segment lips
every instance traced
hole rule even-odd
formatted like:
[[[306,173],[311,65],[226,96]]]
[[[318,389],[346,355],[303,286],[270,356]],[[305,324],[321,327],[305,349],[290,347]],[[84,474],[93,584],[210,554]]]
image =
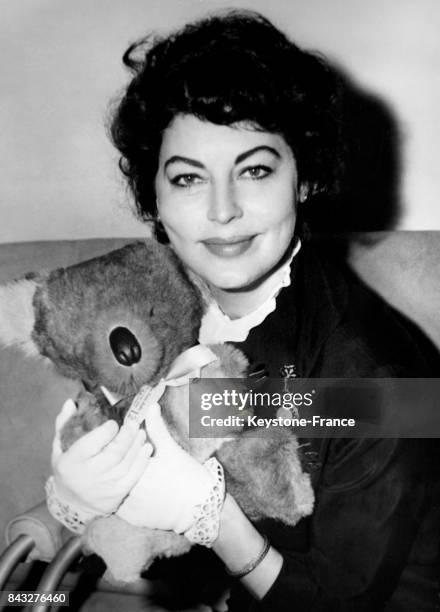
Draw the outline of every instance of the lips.
[[[229,238],[212,237],[202,241],[206,249],[213,254],[220,257],[234,257],[242,254],[248,250],[251,246],[256,235],[246,235],[244,236],[236,236]]]

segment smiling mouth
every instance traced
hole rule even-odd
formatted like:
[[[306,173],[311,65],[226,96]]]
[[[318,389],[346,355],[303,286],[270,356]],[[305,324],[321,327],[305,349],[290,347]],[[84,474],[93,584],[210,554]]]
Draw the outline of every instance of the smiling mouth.
[[[246,236],[237,236],[226,239],[217,237],[213,237],[202,241],[203,244],[208,251],[216,256],[225,257],[234,257],[247,251],[251,246],[256,236],[257,235],[248,235]]]

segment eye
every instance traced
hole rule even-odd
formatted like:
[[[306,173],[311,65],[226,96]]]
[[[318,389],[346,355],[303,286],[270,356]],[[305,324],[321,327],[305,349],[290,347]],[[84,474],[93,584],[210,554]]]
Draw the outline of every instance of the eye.
[[[264,165],[257,165],[255,166],[251,166],[246,168],[241,171],[240,176],[254,180],[260,180],[272,174],[273,170],[271,167]]]
[[[187,173],[183,174],[179,174],[169,180],[174,185],[178,187],[190,187],[194,185],[199,184],[203,182],[203,178],[199,175],[192,173]]]

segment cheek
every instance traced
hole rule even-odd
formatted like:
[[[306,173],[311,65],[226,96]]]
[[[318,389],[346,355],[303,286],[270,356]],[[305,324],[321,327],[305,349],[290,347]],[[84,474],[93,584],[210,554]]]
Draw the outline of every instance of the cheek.
[[[160,219],[166,230],[169,235],[170,240],[172,240],[172,234],[182,240],[189,239],[197,235],[197,229],[200,225],[201,220],[200,213],[203,207],[200,196],[196,198],[189,198],[187,193],[174,190],[158,181],[156,185],[157,208]]]
[[[272,191],[269,196],[264,201],[264,205],[259,207],[258,215],[262,225],[268,228],[278,228],[281,226],[289,226],[295,223],[296,217],[296,208],[295,193],[293,189],[289,187],[281,187]]]
[[[178,200],[170,194],[158,189],[157,194],[157,208],[159,216],[166,230],[186,234],[186,225],[188,225],[188,215],[184,213],[184,208]]]
[[[178,240],[179,242],[192,241],[198,236],[198,226],[197,221],[194,216],[175,209],[163,209],[161,213],[160,207],[159,210],[160,217],[171,242]]]
[[[284,218],[295,215],[296,203],[297,198],[296,193],[296,178],[291,172],[283,172],[281,176],[268,179],[266,183],[264,180],[247,183],[247,193],[243,190],[243,194],[248,204],[249,210],[253,207],[262,217],[270,219],[271,218],[276,222],[277,219]]]
[[[283,188],[279,196],[280,207],[279,210],[279,219],[281,223],[284,223],[289,226],[294,226],[296,221],[297,207],[296,193],[296,189],[290,185]]]

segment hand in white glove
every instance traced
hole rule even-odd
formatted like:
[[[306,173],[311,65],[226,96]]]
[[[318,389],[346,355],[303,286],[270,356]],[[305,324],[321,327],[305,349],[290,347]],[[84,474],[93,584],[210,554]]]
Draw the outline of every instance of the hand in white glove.
[[[172,530],[179,534],[186,531],[195,523],[197,506],[204,503],[209,497],[216,480],[207,468],[192,457],[177,444],[170,434],[161,416],[159,404],[152,404],[148,409],[148,413],[145,420],[148,437],[152,441],[155,451],[147,465],[144,473],[118,510],[117,515],[134,525],[154,529]]]
[[[73,400],[67,400],[56,419],[52,455],[52,464],[56,494],[62,502],[87,509],[98,515],[113,513],[146,469],[153,447],[145,442],[145,433],[132,424],[123,426],[119,429],[116,421],[108,421],[85,435],[74,443],[67,451],[62,452],[60,441],[60,431],[69,418],[76,412],[77,408]]]

